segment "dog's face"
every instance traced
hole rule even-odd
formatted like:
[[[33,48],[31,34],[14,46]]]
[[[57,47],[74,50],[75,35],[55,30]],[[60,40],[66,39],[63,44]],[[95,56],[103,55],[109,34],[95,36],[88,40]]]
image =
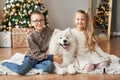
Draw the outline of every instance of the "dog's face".
[[[63,47],[65,50],[68,46],[69,48],[70,42],[71,44],[72,38],[71,31],[68,29],[62,31],[58,30],[55,35],[56,37],[56,39],[59,45]]]
[[[59,37],[59,44],[65,49],[69,46],[70,42],[70,36],[67,32],[67,34],[61,34]]]

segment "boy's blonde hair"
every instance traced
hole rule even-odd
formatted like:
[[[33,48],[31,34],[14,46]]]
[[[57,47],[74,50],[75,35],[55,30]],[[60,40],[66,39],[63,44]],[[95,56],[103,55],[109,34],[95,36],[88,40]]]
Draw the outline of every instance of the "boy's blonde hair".
[[[44,14],[39,11],[33,11],[31,14],[31,16],[35,14],[38,14],[43,16],[44,19]]]
[[[84,33],[86,38],[86,48],[87,46],[90,51],[94,51],[96,43],[96,41],[94,33],[94,29],[92,20],[90,18],[88,13],[83,10],[78,10],[77,13],[81,13],[84,14],[87,20],[87,21],[86,25],[84,29]]]

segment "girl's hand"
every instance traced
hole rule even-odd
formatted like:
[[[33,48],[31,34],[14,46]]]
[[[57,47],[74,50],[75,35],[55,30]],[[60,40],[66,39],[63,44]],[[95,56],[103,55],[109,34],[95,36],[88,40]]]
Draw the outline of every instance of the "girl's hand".
[[[62,55],[58,54],[55,54],[53,57],[53,61],[54,61],[60,64],[63,62],[63,58]]]

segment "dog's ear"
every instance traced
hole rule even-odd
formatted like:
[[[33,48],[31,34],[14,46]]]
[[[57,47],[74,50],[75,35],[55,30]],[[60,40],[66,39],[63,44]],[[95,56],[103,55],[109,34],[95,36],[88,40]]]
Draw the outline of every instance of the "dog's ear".
[[[55,34],[60,31],[59,29],[55,29],[53,33],[53,35],[57,35]]]
[[[67,28],[66,31],[68,31],[71,35],[72,33],[71,28]]]

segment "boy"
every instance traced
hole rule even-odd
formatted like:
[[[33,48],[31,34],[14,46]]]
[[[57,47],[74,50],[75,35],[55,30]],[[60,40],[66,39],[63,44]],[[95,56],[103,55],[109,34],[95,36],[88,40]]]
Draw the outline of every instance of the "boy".
[[[43,14],[38,11],[36,11],[32,13],[31,16],[31,25],[34,26],[35,30],[28,35],[27,39],[29,46],[30,49],[27,51],[25,56],[21,65],[15,64],[16,63],[5,62],[1,64],[5,66],[6,66],[6,67],[15,72],[21,75],[23,75],[27,73],[27,72],[33,68],[40,69],[41,69],[45,72],[52,72],[54,69],[54,65],[52,61],[54,60],[55,61],[59,63],[62,63],[62,57],[59,55],[46,55],[48,54],[47,52],[50,38],[51,38],[53,32],[54,31],[49,28],[43,27],[45,26],[44,22],[44,18]]]

